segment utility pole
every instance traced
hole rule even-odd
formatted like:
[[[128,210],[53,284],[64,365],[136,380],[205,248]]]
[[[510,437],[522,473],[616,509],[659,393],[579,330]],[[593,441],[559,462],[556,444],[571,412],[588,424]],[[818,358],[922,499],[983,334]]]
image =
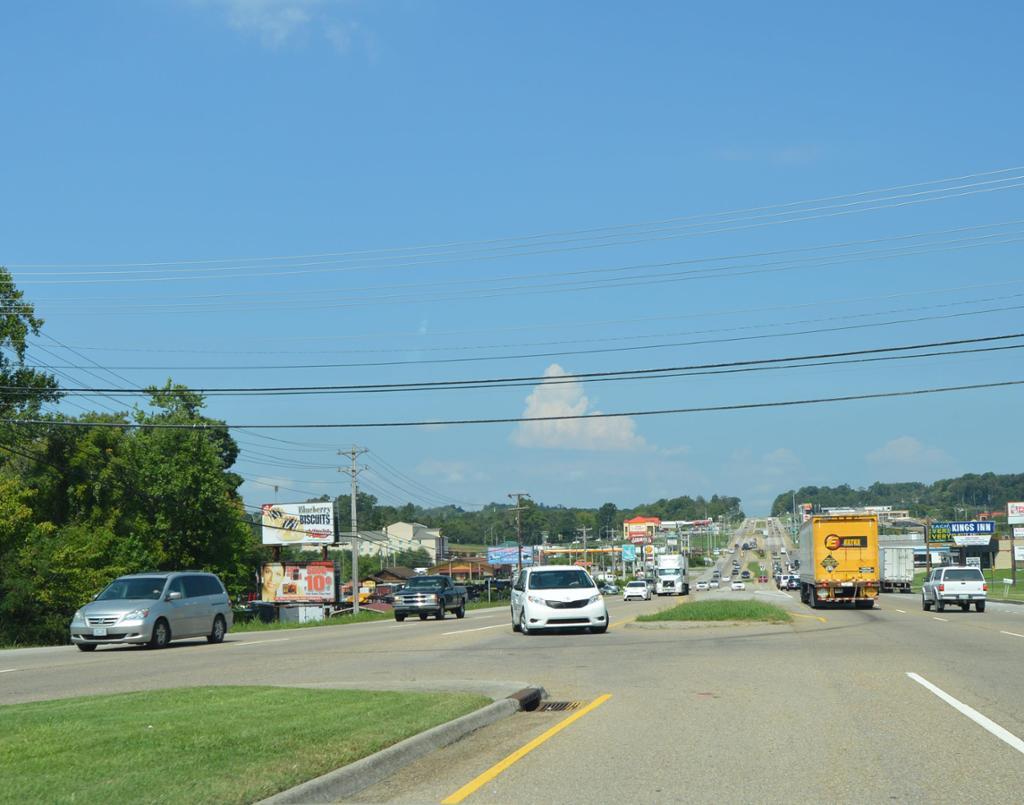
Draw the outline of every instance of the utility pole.
[[[584,566],[586,567],[588,563],[588,559],[587,540],[589,528],[584,526],[577,529],[578,532],[582,532],[583,542],[583,556]]]
[[[518,553],[517,554],[517,572],[522,570],[522,534],[521,513],[525,508],[522,504],[522,499],[530,497],[528,493],[520,492],[509,493],[507,497],[516,499],[516,506],[513,510],[516,514],[516,526]]]
[[[368,468],[357,466],[357,460],[359,456],[368,452],[368,448],[361,448],[354,445],[347,450],[338,450],[338,456],[348,456],[351,462],[351,467],[340,467],[339,471],[350,475],[351,482],[350,503],[351,533],[352,590],[352,599],[353,603],[352,614],[356,615],[359,611],[359,585],[358,554],[359,546],[357,508],[357,496],[358,492],[357,477],[359,473]]]

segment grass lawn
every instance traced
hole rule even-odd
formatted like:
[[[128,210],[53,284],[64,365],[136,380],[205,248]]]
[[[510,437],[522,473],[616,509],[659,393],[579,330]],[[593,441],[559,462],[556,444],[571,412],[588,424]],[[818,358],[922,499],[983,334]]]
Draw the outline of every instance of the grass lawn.
[[[265,623],[256,619],[245,622],[236,621],[230,629],[230,633],[237,633],[271,631],[301,628],[329,627],[383,620],[389,620],[392,616],[390,612],[382,613],[369,610],[361,610],[358,615],[338,615],[323,621],[317,621],[304,623],[290,622],[277,622]]]
[[[198,687],[0,706],[0,768],[4,769],[3,800],[12,802],[137,803],[250,803],[349,763],[424,730],[470,712],[491,701],[477,695],[293,689],[269,687]]]
[[[635,619],[639,622],[676,621],[715,621],[738,620],[763,621],[775,623],[782,622],[790,622],[792,619],[789,613],[777,606],[757,601],[745,600],[733,601],[702,601],[694,603],[685,603],[650,615],[640,615]]]

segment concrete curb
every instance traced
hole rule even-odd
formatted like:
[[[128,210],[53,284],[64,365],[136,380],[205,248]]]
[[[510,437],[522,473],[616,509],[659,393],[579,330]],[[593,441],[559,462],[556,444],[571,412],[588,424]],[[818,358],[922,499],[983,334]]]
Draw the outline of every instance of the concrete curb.
[[[533,709],[547,694],[542,687],[531,687],[494,702],[466,715],[413,736],[371,755],[260,801],[255,805],[295,805],[299,803],[329,803],[351,795],[386,778],[411,762],[437,749],[456,742],[472,732],[496,722],[523,709]]]

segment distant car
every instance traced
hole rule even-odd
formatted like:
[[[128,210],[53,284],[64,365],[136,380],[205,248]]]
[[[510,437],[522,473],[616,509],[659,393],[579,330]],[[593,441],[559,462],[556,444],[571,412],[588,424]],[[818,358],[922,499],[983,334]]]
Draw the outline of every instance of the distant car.
[[[611,595],[618,594],[620,590],[619,586],[615,584],[603,584],[600,589],[602,594],[607,595]]]
[[[740,590],[745,590],[745,586],[744,582],[737,580],[733,580],[731,583],[731,590],[735,591]]]
[[[708,584],[708,588],[719,588],[720,584],[719,580],[717,578],[713,578]]]
[[[641,580],[629,581],[623,590],[623,600],[628,601],[635,598],[642,600],[651,600],[651,592],[650,588],[646,582]]]
[[[798,577],[794,576],[790,576],[787,582],[786,588],[790,590],[796,590],[800,588],[800,583]]]
[[[742,579],[745,580],[749,580],[751,576],[750,572],[747,570],[743,570],[741,574],[740,574]]]
[[[708,582],[704,581],[698,581],[695,588],[699,591],[705,591],[709,589]]]

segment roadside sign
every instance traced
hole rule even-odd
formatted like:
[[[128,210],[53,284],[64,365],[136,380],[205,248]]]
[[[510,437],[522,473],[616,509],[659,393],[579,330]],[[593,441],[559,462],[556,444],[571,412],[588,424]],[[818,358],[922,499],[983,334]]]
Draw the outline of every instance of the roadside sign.
[[[1013,527],[1013,537],[1016,539],[1024,539],[1024,527],[1018,527]]]
[[[958,521],[954,522],[938,522],[931,525],[929,533],[929,539],[931,543],[954,543],[958,546],[987,546],[995,532],[995,523],[991,521]]]
[[[974,556],[966,557],[966,566],[981,568],[981,558]]]
[[[631,543],[624,543],[622,546],[621,556],[623,561],[628,562],[632,562],[636,560],[636,546]]]
[[[1024,502],[1007,502],[1008,522],[1010,524],[1024,524]]]
[[[1015,561],[1024,561],[1024,546],[1018,546],[1014,545],[1014,557]]]

